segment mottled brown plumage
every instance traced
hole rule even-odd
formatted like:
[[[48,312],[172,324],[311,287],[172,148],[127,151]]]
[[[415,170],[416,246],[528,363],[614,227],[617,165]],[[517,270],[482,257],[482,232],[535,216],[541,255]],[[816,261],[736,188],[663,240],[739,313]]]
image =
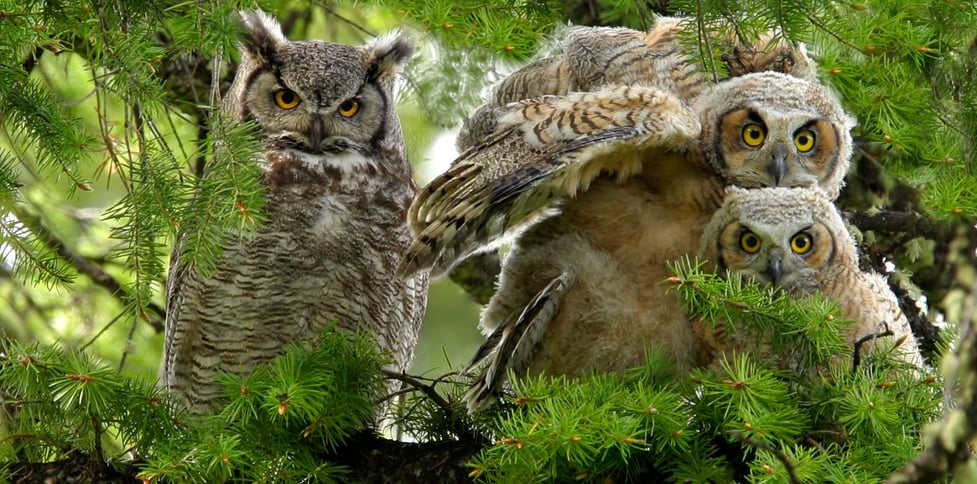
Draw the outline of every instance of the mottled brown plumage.
[[[457,138],[458,148],[463,151],[484,141],[487,136],[497,130],[498,118],[508,103],[550,95],[562,96],[574,92],[588,92],[615,85],[638,85],[658,88],[686,101],[697,97],[708,84],[709,75],[704,72],[682,40],[689,18],[659,17],[650,31],[640,31],[619,27],[569,27],[564,33],[561,53],[534,61],[506,77],[493,87],[484,104],[467,118]],[[812,81],[816,81],[816,66],[807,54],[803,45],[792,45],[767,33],[751,44],[742,45],[729,38],[713,38],[713,46],[729,50],[722,58],[731,78],[755,72],[773,71]]]
[[[845,226],[839,212],[819,188],[765,188],[746,190],[731,186],[723,206],[717,211],[703,231],[699,255],[712,262],[717,270],[737,273],[759,284],[771,283],[782,288],[791,295],[801,297],[818,293],[838,301],[844,318],[855,322],[845,330],[846,341],[853,346],[859,341],[888,331],[892,334],[881,339],[890,345],[904,338],[897,351],[902,359],[920,368],[923,362],[908,322],[882,275],[859,270],[856,244]],[[734,335],[713,334],[706,337],[709,364],[722,352],[757,352],[755,338],[738,338]],[[863,347],[862,352],[871,347],[870,343]]]
[[[344,330],[367,329],[375,336],[381,349],[390,353],[395,369],[404,370],[409,365],[426,303],[427,276],[424,270],[405,280],[393,275],[411,239],[405,216],[415,191],[404,148],[400,124],[393,105],[393,83],[413,48],[405,38],[387,37],[361,47],[317,41],[293,42],[286,39],[275,21],[262,12],[242,14],[246,29],[241,64],[222,108],[233,120],[257,120],[267,147],[257,158],[267,199],[266,220],[252,239],[242,240],[229,233],[214,272],[206,277],[179,257],[179,241],[173,259],[167,296],[166,343],[162,375],[165,386],[194,413],[210,411],[222,391],[215,381],[218,370],[242,375],[279,354],[287,343],[308,338],[335,321]]]
[[[568,44],[595,47],[563,52],[564,61],[541,61],[503,81],[480,113],[491,113],[470,125],[459,144],[472,144],[446,172],[421,190],[411,209],[411,224],[417,235],[405,261],[405,273],[429,267],[438,275],[469,254],[490,246],[507,234],[518,234],[504,263],[497,291],[482,315],[481,327],[496,350],[484,349],[477,355],[490,361],[467,396],[470,410],[488,405],[504,379],[504,370],[577,376],[596,371],[619,371],[643,362],[647,346],[662,349],[681,372],[697,365],[696,337],[674,293],[659,283],[671,275],[665,263],[697,251],[702,228],[721,204],[727,183],[749,186],[821,184],[837,195],[850,159],[850,121],[832,94],[809,80],[774,72],[750,73],[712,85],[705,83],[698,67],[678,48],[675,19],[666,19],[647,35],[624,29],[577,30]],[[534,72],[547,76],[570,75],[569,92],[500,104],[510,97],[537,90],[564,89],[559,82],[528,82]],[[588,84],[573,77],[576,67],[601,74]],[[763,138],[745,139],[747,118]],[[646,45],[642,39],[658,39],[663,45]],[[780,68],[781,57],[770,59]]]

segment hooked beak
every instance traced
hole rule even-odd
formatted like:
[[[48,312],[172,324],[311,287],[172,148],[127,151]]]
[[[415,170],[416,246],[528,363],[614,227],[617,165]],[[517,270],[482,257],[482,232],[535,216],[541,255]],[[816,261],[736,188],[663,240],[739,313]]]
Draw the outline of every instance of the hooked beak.
[[[769,256],[769,264],[767,268],[766,273],[772,283],[777,284],[783,273],[782,264],[783,253],[778,250],[773,250]]]
[[[310,130],[309,139],[312,151],[315,152],[319,151],[321,145],[324,137],[324,125],[322,117],[316,112],[312,117],[312,125]]]
[[[775,181],[775,186],[779,186],[787,171],[786,161],[787,153],[787,147],[782,143],[778,143],[773,148],[773,157],[769,166],[767,167],[769,172]]]

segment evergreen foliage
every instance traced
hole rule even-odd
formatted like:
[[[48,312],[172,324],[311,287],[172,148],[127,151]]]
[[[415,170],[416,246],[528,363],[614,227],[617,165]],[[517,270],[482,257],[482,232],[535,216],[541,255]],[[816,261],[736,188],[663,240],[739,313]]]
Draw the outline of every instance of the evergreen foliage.
[[[825,319],[837,308],[824,300],[798,301],[770,290],[735,281],[726,285],[714,274],[702,273],[698,264],[685,261],[676,265],[673,283],[698,316],[710,315],[733,331],[771,335],[774,355],[796,350],[803,363],[784,369],[749,354],[726,355],[719,367],[695,370],[691,375],[674,375],[660,355],[650,354],[647,365],[623,376],[597,375],[583,379],[515,378],[511,408],[500,410],[486,427],[496,442],[472,461],[473,474],[490,482],[569,481],[599,482],[609,477],[676,482],[727,482],[733,480],[755,482],[825,482],[828,475],[828,482],[880,482],[922,451],[922,427],[941,415],[942,386],[936,376],[924,375],[893,356],[893,347],[878,347],[856,369],[851,366],[853,350],[838,339],[839,320]],[[813,327],[830,328],[826,331],[809,331]],[[822,351],[827,343],[833,350]]]
[[[4,340],[0,360],[0,380],[4,405],[2,459],[16,470],[17,463],[55,461],[78,451],[116,460],[132,454],[142,460],[140,475],[145,480],[176,482],[221,482],[232,478],[248,481],[315,481],[342,482],[344,470],[323,457],[374,420],[376,398],[385,387],[377,368],[386,361],[375,351],[375,341],[364,335],[349,336],[329,328],[313,341],[289,346],[283,355],[244,378],[225,375],[223,380],[229,401],[218,415],[194,419],[177,410],[154,383],[144,378],[127,378],[84,353]]]

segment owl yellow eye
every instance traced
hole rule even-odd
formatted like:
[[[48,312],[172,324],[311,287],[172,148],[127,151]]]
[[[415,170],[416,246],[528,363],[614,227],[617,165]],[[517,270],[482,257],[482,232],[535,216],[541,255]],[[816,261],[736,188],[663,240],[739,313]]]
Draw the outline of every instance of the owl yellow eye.
[[[761,243],[760,239],[754,233],[747,231],[742,234],[740,238],[740,247],[746,252],[751,254],[755,253],[760,249]]]
[[[280,89],[274,93],[274,98],[277,106],[283,109],[289,110],[294,108],[300,104],[300,99],[294,92],[287,89]]]
[[[801,152],[806,152],[810,151],[814,148],[816,139],[814,132],[808,129],[804,129],[797,132],[794,137],[794,142],[797,149]]]
[[[742,139],[748,146],[755,147],[761,145],[765,139],[765,130],[761,125],[754,123],[750,123],[743,127],[742,135]]]
[[[810,251],[813,246],[813,241],[811,236],[805,232],[801,232],[794,235],[791,240],[791,249],[796,253],[802,255]]]
[[[340,115],[348,118],[356,115],[360,107],[360,105],[358,101],[354,99],[348,99],[342,103],[339,107],[338,112]]]

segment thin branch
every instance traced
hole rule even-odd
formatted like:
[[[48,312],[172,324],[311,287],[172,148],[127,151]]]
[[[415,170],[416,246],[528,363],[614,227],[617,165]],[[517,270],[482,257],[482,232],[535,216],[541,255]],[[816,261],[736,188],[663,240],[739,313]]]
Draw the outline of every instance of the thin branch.
[[[425,384],[419,380],[403,372],[381,368],[381,372],[386,376],[391,379],[397,380],[408,384],[425,394],[429,398],[445,411],[449,413],[453,413],[454,409],[448,401],[435,390],[433,386]]]
[[[120,373],[123,371],[128,356],[132,353],[133,343],[134,336],[138,325],[134,321],[126,338],[126,343],[119,362],[118,369]]]
[[[81,351],[86,349],[93,344],[110,328],[117,322],[121,319],[124,313],[118,314],[110,321],[90,338],[89,341],[80,347]],[[123,354],[123,361],[126,355]]]
[[[455,420],[457,412],[455,407],[446,399],[435,390],[434,385],[440,382],[442,379],[435,379],[431,385],[427,385],[419,379],[403,372],[385,368],[381,368],[381,372],[389,378],[403,382],[411,386],[420,391],[439,406],[451,420]],[[471,442],[481,442],[485,440],[482,436],[475,432],[472,432],[466,425],[462,425],[458,428],[454,429],[460,439]]]
[[[340,14],[332,7],[321,1],[314,1],[313,3],[321,8],[334,17],[371,37],[377,37],[377,34],[369,30],[358,23]]]
[[[713,77],[712,82],[718,82],[719,78],[718,73],[718,67],[716,64],[710,39],[710,36],[705,25],[703,6],[700,0],[697,4],[697,13],[696,17],[698,38],[700,47],[704,43],[707,51],[699,57],[708,60],[708,64]]]
[[[861,338],[854,343],[853,366],[852,368],[853,372],[859,367],[861,358],[861,348],[864,343],[871,341],[874,345],[875,339],[888,336],[893,336],[894,334],[884,322],[883,324],[885,330],[881,332],[877,331],[872,334],[867,335]],[[869,352],[869,357],[871,357],[871,349]]]
[[[747,445],[764,450],[772,454],[783,464],[788,476],[790,484],[801,484],[801,480],[797,476],[795,468],[789,457],[782,451],[764,442],[752,439],[741,432],[737,431],[731,434],[738,440]]]
[[[24,211],[17,209],[14,213],[23,224],[30,228],[31,232],[73,266],[78,272],[87,276],[97,285],[107,290],[125,305],[132,303],[134,299],[122,286],[120,282],[83,256],[76,253],[48,229],[44,225],[38,217],[28,214]],[[164,327],[165,310],[154,302],[148,302],[145,307],[155,315],[147,314],[146,321],[153,327],[156,332],[162,332]]]
[[[925,451],[892,475],[886,480],[886,484],[921,483],[937,482],[972,457],[968,443],[977,435],[977,328],[974,323],[974,316],[977,309],[977,281],[970,290],[971,295],[964,312],[964,328],[957,345],[946,365],[958,374],[947,378],[945,384],[948,390],[956,385],[960,393],[955,406],[947,408],[940,428],[931,438]]]

